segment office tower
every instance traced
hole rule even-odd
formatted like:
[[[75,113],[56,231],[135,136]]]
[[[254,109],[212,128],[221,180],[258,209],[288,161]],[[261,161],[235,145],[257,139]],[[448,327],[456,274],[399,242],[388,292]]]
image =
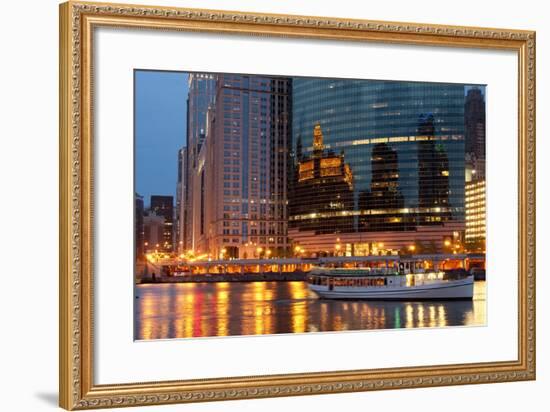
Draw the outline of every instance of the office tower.
[[[195,173],[198,166],[197,159],[205,138],[206,130],[206,114],[209,107],[214,101],[216,90],[216,75],[208,73],[190,73],[188,81],[189,89],[187,103],[187,114],[186,159],[185,163],[186,171],[184,178],[188,180]],[[192,224],[186,224],[184,239],[184,250],[194,249],[192,230]],[[193,186],[188,181],[185,185],[184,198],[184,204],[191,205],[195,202],[193,190]],[[187,213],[184,217],[187,223],[191,218]]]
[[[480,87],[474,87],[468,89],[466,94],[464,116],[465,114],[465,145],[467,168],[467,172],[466,181],[485,179],[485,170],[486,148],[485,144],[486,130],[486,122],[485,99],[484,93]]]
[[[176,192],[176,221],[175,236],[176,250],[178,254],[182,254],[185,250],[186,242],[186,234],[187,208],[186,204],[187,182],[187,148],[183,147],[178,152],[178,172]]]
[[[303,211],[316,200],[303,198],[294,189],[289,197],[289,236],[293,242],[303,247],[308,254],[333,253],[337,244],[348,255],[376,253],[397,253],[404,248],[418,242],[441,249],[445,239],[464,230],[465,133],[464,121],[465,97],[464,85],[435,83],[307,78],[294,78],[292,92],[292,161],[291,186],[299,185],[299,164],[317,151],[313,130],[318,124],[322,130],[324,150],[343,156],[353,175],[353,202],[346,202],[345,208],[309,213]],[[334,224],[339,219],[346,224]]]
[[[486,189],[484,180],[478,180],[466,183],[465,214],[466,221],[465,236],[466,247],[471,251],[480,252],[485,252],[486,224],[486,217],[485,210],[486,204],[485,199]]]

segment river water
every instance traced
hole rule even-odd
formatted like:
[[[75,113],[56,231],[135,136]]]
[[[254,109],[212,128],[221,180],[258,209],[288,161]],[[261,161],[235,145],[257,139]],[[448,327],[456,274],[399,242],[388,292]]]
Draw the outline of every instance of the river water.
[[[485,325],[486,321],[486,282],[475,282],[473,301],[435,301],[413,302],[389,301],[351,301],[321,300],[308,290],[306,282],[257,282],[239,283],[235,282],[205,283],[145,284],[136,286],[134,335],[136,340],[289,333],[428,327],[467,326]]]

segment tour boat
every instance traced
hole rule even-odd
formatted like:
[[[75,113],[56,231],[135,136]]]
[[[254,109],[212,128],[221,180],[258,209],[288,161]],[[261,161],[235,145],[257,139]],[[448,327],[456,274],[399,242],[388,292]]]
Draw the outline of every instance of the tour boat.
[[[406,273],[389,268],[375,269],[358,269],[328,268],[314,267],[307,277],[308,288],[321,298],[334,299],[381,300],[439,300],[456,299],[471,300],[473,296],[474,277],[466,273],[457,273],[451,274],[439,271],[426,272],[422,270],[415,273]]]

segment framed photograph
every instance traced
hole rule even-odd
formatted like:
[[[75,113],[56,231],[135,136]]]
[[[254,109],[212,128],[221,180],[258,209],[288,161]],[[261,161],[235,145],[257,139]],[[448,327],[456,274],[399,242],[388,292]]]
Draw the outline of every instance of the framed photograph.
[[[535,33],[530,31],[113,4],[70,1],[60,5],[60,406],[68,410],[516,381],[535,379]]]

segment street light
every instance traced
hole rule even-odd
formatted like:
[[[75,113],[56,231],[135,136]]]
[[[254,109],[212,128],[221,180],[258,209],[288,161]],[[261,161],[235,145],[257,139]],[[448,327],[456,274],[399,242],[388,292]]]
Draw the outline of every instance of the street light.
[[[412,252],[414,252],[416,249],[415,245],[411,245],[407,248]]]

